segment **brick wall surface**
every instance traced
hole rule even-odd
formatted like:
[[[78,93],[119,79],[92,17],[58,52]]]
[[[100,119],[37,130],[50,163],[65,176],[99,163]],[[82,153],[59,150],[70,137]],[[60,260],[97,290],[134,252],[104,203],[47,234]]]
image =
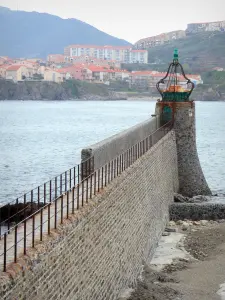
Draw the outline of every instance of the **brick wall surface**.
[[[95,197],[92,201],[65,224],[49,239],[47,239],[25,258],[26,266],[16,276],[11,273],[11,278],[4,276],[0,277],[0,296],[1,300],[24,299],[41,300],[45,299],[52,300],[116,300],[120,291],[127,287],[135,285],[136,280],[141,271],[143,261],[150,260],[169,216],[168,207],[173,201],[173,193],[178,190],[178,177],[175,135],[172,130],[142,157],[110,184],[105,190]]]

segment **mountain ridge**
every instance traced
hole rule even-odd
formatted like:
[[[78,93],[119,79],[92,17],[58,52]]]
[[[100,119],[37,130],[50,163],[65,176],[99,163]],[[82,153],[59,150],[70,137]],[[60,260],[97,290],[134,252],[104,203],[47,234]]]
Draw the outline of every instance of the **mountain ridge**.
[[[106,33],[83,21],[74,18],[64,19],[60,17],[46,13],[19,11],[15,11],[8,8],[0,6],[0,22],[1,34],[0,55],[13,57],[36,57],[45,58],[48,54],[55,53],[63,53],[64,47],[65,47],[71,44],[94,44],[103,45],[107,44],[115,46],[131,45],[130,43],[122,39],[117,38]]]

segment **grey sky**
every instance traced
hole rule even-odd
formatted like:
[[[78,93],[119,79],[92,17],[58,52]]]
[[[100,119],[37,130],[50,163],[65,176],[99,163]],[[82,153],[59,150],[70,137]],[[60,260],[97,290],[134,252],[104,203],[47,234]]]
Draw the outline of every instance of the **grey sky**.
[[[30,11],[46,12],[57,15],[63,18],[76,18],[86,22],[96,27],[101,30],[117,37],[125,39],[131,42],[135,42],[142,38],[174,30],[182,29],[186,29],[186,24],[194,22],[204,22],[220,20],[225,20],[225,0],[191,0],[185,1],[163,0],[106,0],[17,0],[0,0],[0,5],[14,9]]]

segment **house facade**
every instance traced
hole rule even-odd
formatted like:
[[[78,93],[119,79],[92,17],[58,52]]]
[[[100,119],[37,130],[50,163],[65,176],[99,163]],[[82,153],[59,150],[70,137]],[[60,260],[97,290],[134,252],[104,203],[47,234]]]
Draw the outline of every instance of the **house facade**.
[[[6,79],[9,79],[15,81],[15,82],[23,80],[28,77],[29,77],[29,73],[27,68],[25,66],[19,65],[10,65],[6,70]]]
[[[63,82],[63,76],[60,72],[53,70],[45,70],[44,75],[44,81],[50,81],[54,82],[59,83]]]

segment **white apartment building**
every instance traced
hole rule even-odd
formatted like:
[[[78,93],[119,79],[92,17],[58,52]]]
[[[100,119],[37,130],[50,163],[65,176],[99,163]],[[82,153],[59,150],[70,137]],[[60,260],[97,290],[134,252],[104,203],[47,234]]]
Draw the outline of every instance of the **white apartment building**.
[[[86,56],[95,58],[100,59],[115,61],[123,63],[147,63],[148,61],[148,54],[147,50],[134,50],[129,46],[109,46],[81,45],[70,45],[64,49],[64,55],[69,57],[73,57]]]

